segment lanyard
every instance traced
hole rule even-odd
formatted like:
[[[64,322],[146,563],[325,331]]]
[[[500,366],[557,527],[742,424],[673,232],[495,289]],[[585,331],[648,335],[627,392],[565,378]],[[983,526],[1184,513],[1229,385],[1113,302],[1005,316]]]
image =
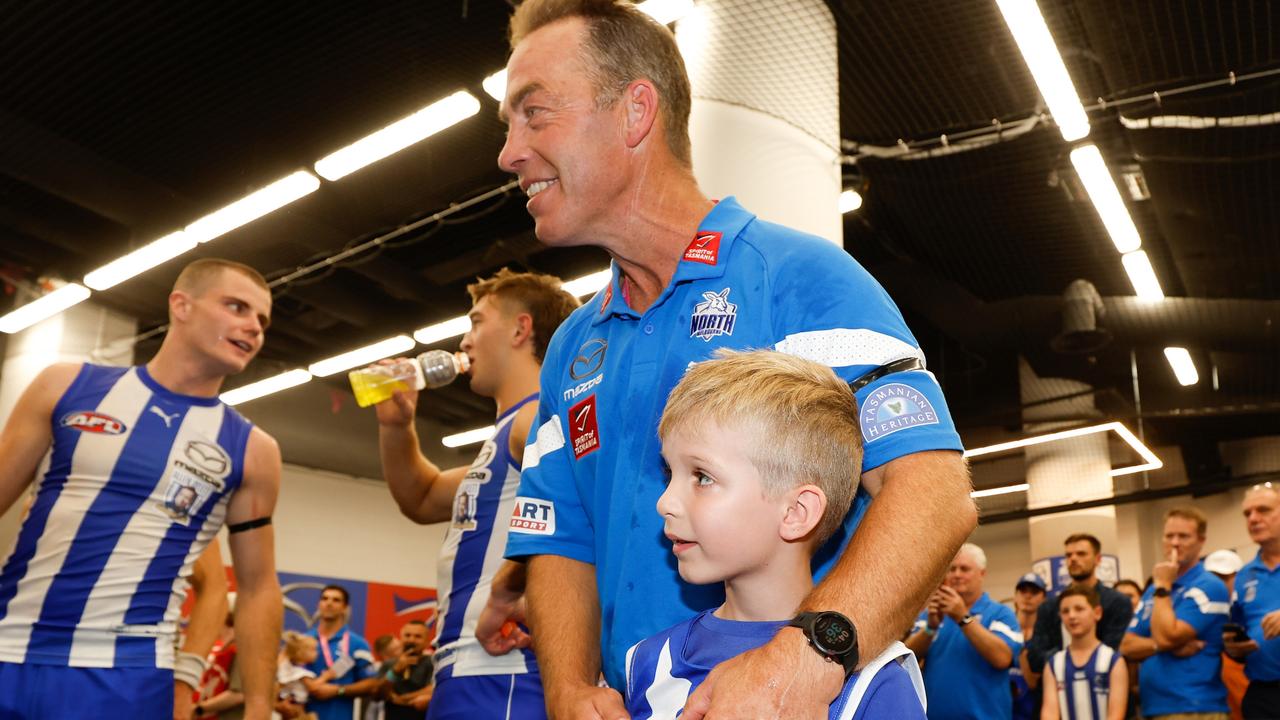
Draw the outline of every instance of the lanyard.
[[[329,641],[332,636],[326,637],[317,632],[327,668],[331,668],[334,662],[331,653]],[[344,628],[342,637],[340,643],[340,657],[349,655],[349,629]]]

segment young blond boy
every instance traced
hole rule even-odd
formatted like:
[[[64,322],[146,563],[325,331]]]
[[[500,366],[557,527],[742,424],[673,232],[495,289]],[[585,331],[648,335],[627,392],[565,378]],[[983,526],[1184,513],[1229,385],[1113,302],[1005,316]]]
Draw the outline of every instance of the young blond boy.
[[[664,459],[671,473],[668,487],[657,503],[682,579],[695,584],[724,583],[725,603],[636,644],[627,654],[626,704],[633,720],[673,718],[716,664],[768,642],[783,626],[810,624],[806,634],[843,631],[840,615],[826,621],[796,614],[813,585],[811,562],[814,552],[835,532],[849,508],[858,485],[862,455],[855,400],[848,386],[828,367],[775,351],[721,354],[720,358],[694,365],[672,391],[659,426]],[[922,680],[913,655],[899,642],[858,672],[849,674],[843,692],[830,707],[830,719],[925,718]]]
[[[1124,659],[1112,648],[1101,643],[1096,634],[1096,627],[1102,616],[1100,600],[1095,590],[1081,584],[1073,584],[1059,594],[1059,615],[1071,639],[1068,647],[1054,654],[1046,666],[1041,720],[1122,720],[1125,715],[1128,692],[1128,674]]]

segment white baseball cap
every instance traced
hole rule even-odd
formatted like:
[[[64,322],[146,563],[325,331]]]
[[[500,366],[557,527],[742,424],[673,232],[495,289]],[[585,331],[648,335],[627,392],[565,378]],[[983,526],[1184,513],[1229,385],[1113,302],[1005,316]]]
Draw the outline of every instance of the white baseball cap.
[[[1225,575],[1231,575],[1237,573],[1244,564],[1238,554],[1232,550],[1224,549],[1215,551],[1207,556],[1204,561],[1205,569],[1216,574]]]

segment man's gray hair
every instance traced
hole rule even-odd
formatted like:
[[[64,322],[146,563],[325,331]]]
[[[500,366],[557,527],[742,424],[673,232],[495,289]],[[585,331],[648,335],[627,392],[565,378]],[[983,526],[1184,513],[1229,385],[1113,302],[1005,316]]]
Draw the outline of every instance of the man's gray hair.
[[[987,569],[987,558],[983,549],[979,546],[973,543],[964,543],[958,551],[957,556],[963,554],[969,554],[978,566],[983,569]]]

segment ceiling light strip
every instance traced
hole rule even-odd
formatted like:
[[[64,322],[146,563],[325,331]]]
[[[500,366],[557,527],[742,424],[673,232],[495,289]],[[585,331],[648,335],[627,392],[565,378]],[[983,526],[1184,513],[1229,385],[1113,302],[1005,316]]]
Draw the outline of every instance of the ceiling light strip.
[[[1089,144],[1073,149],[1070,154],[1070,159],[1109,235],[1117,250],[1122,254],[1138,250],[1142,244],[1136,227],[1113,179],[1096,145]]]
[[[331,154],[315,163],[316,172],[327,180],[334,181],[417,143],[478,113],[481,103],[467,91],[458,91]]]
[[[296,369],[221,393],[220,400],[228,405],[234,405],[245,402],[306,383],[312,379],[312,374],[306,370]]]
[[[1028,491],[1031,486],[1027,483],[1022,483],[1008,486],[972,491],[970,494],[972,498],[977,499],[981,498]]]
[[[289,204],[317,190],[320,184],[315,176],[305,171],[298,171],[200,219],[185,227],[187,238],[197,243],[205,243]]]
[[[1166,347],[1163,352],[1179,384],[1185,387],[1197,384],[1200,379],[1194,362],[1188,350],[1181,347]]]
[[[196,247],[197,243],[184,232],[179,231],[158,239],[103,266],[85,275],[83,283],[92,289],[100,291],[105,290],[182,254]]]
[[[1122,264],[1138,298],[1142,300],[1152,302],[1162,300],[1166,297],[1146,252],[1140,250],[1122,255]]]
[[[81,284],[69,283],[30,302],[0,317],[0,332],[12,334],[25,329],[59,313],[87,299],[92,292]]]
[[[1071,142],[1085,137],[1089,134],[1089,121],[1060,54],[1045,21],[1035,0],[997,0],[997,4],[1033,77],[1064,139]]]
[[[1039,444],[1069,439],[1102,432],[1115,431],[1145,462],[1141,464],[1122,468],[1112,469],[1109,474],[1113,477],[1163,467],[1162,461],[1124,425],[1117,421],[1096,425],[1077,428],[966,450],[963,457],[969,458],[1004,452]]]
[[[411,350],[417,344],[412,337],[402,334],[313,363],[307,368],[316,377],[326,377],[340,372],[372,363],[378,360]]]

